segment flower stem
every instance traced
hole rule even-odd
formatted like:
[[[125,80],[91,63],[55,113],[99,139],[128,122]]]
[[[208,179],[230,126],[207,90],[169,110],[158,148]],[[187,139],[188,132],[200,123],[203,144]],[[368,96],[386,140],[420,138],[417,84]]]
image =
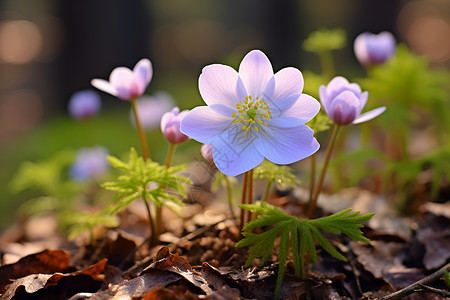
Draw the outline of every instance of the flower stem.
[[[252,168],[249,172],[248,170],[248,180],[249,182],[248,187],[249,189],[248,194],[248,198],[247,202],[248,204],[252,204],[253,202],[253,170]],[[252,219],[252,212],[253,211],[249,210],[247,212],[247,222],[250,222]]]
[[[244,174],[242,191],[242,195],[241,204],[246,204],[247,192],[248,176],[248,172],[245,172]],[[243,208],[241,208],[240,215],[240,226],[241,232],[244,225],[245,219],[245,212]]]
[[[263,197],[261,201],[262,203],[266,203],[268,198],[271,186],[273,182],[272,180],[269,180],[267,183]]]
[[[311,155],[311,165],[310,178],[310,182],[309,193],[310,191],[309,200],[309,204],[312,200],[314,191],[315,184],[315,180],[316,160],[316,153],[315,153]]]
[[[225,185],[227,192],[227,198],[229,207],[233,220],[236,220],[236,217],[233,208],[232,191],[231,185],[229,180],[227,176],[228,175],[223,174],[225,183]]]
[[[157,231],[154,225],[155,225],[153,220],[150,207],[145,195],[144,191],[142,194],[142,198],[145,204],[149,219],[150,238],[149,243],[149,247],[151,247],[157,244],[159,240],[159,235],[158,237]]]
[[[145,133],[140,122],[140,120],[137,111],[137,99],[132,99],[131,102],[135,119],[140,141],[142,151],[144,160],[148,160],[149,156],[146,138]]]
[[[336,124],[333,130],[331,138],[327,148],[326,155],[324,163],[321,174],[320,175],[318,183],[315,190],[314,196],[308,205],[308,212],[307,214],[308,218],[313,218],[317,202],[317,198],[320,193],[325,176],[326,171],[331,155],[336,139],[339,129],[340,126]]]
[[[140,141],[142,152],[144,160],[147,161],[149,158],[147,143],[145,134],[140,121],[137,110],[137,99],[131,99],[131,103],[134,115]],[[145,204],[149,220],[150,232],[151,237],[150,240],[150,247],[157,244],[159,237],[157,228],[155,228],[156,224],[154,223],[150,207],[144,193],[143,192],[142,198]],[[145,185],[144,189],[148,188]]]
[[[334,64],[333,59],[332,52],[328,50],[329,51],[324,51],[319,53],[319,57],[322,69],[322,73],[325,81],[328,81],[332,79],[335,73],[334,68]]]
[[[155,215],[155,231],[158,238],[159,240],[159,235],[161,234],[164,229],[163,228],[161,214],[162,216],[162,206],[156,206]],[[170,143],[168,155],[165,163],[166,171],[170,168],[176,146],[176,144],[174,144]],[[168,187],[164,187],[165,191]]]

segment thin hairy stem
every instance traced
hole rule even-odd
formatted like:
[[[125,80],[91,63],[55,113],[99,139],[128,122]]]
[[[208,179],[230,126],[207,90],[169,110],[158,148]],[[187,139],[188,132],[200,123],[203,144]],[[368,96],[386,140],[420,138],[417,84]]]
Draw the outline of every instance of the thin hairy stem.
[[[156,226],[155,231],[157,232],[158,238],[164,229],[163,228],[163,227],[161,215],[162,215],[162,206],[156,206],[155,213],[155,224]],[[170,143],[169,148],[169,149],[165,164],[166,170],[170,168],[173,157],[174,151],[175,153],[176,144],[174,144]],[[165,190],[168,187],[164,187]]]
[[[315,182],[316,158],[316,153],[315,153],[311,155],[311,160],[310,158],[311,164],[310,176],[310,180],[309,193],[310,191],[309,198],[309,203],[311,203],[313,197],[314,191]]]
[[[264,193],[263,197],[261,201],[262,203],[266,203],[267,202],[270,191],[270,189],[272,185],[273,181],[271,180],[270,179],[267,183]]]
[[[326,172],[329,161],[330,160],[333,149],[339,129],[340,126],[336,124],[333,130],[332,135],[329,142],[324,163],[315,191],[312,201],[309,202],[308,207],[308,211],[307,215],[309,218],[313,218],[317,202],[317,199],[321,191]]]
[[[132,107],[135,119],[137,131],[138,131],[141,147],[144,160],[148,160],[149,159],[149,155],[147,143],[145,133],[140,122],[140,121],[137,110],[137,99],[132,99],[131,102]]]
[[[227,198],[230,211],[231,215],[234,221],[235,219],[236,221],[236,217],[233,208],[232,191],[231,184],[229,181],[228,177],[224,174],[223,176],[224,176],[225,185],[227,193]]]
[[[247,180],[249,181],[248,187],[249,189],[248,194],[248,198],[247,202],[248,204],[252,204],[253,202],[253,170],[252,168],[249,172],[248,170],[248,176]],[[250,222],[252,219],[252,212],[253,211],[249,210],[247,212],[247,222]]]
[[[242,193],[241,204],[246,204],[247,192],[248,176],[248,172],[246,172],[245,171],[243,180]],[[240,229],[242,230],[243,227],[245,223],[245,211],[242,207],[241,209],[240,214]]]

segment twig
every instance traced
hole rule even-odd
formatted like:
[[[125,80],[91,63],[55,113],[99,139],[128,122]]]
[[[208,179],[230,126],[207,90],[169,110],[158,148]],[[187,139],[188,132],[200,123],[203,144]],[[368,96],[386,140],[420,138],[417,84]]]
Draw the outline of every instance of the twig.
[[[440,294],[445,297],[450,297],[450,292],[444,290],[431,287],[426,285],[420,284],[419,285],[424,289],[422,290],[427,291],[435,293]]]
[[[435,281],[442,277],[443,277],[445,269],[446,270],[450,270],[450,263],[449,263],[443,267],[430,275],[422,279],[417,282],[410,285],[409,286],[402,289],[389,295],[379,298],[375,299],[378,300],[393,300],[400,299],[422,289],[424,285],[426,285]]]

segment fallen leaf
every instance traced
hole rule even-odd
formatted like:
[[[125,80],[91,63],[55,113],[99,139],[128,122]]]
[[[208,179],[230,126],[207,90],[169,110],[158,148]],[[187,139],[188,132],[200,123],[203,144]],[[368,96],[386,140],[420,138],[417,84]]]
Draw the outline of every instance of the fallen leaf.
[[[0,269],[0,293],[5,293],[5,286],[11,283],[11,279],[16,279],[33,274],[52,274],[56,272],[65,272],[69,269],[70,255],[64,251],[60,250],[45,250],[45,251],[27,256],[21,259],[17,262],[13,264],[2,266]]]

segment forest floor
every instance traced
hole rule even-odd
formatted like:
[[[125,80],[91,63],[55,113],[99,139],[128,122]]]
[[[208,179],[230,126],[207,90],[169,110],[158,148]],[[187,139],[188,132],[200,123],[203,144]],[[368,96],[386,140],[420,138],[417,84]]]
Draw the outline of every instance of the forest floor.
[[[267,261],[254,261],[251,267],[243,268],[248,255],[246,248],[236,248],[235,243],[241,238],[239,228],[229,214],[226,205],[205,201],[187,204],[182,210],[183,219],[168,210],[163,213],[163,222],[167,231],[161,237],[161,244],[149,248],[145,239],[148,228],[147,220],[139,201],[120,213],[121,225],[117,228],[96,231],[94,243],[88,243],[85,235],[71,242],[57,232],[56,216],[50,214],[32,218],[12,225],[0,237],[1,264],[0,271],[0,299],[210,299],[273,299],[278,266],[277,245]],[[326,215],[350,207],[363,213],[376,213],[363,229],[364,235],[371,240],[370,244],[355,242],[338,235],[331,237],[334,245],[349,261],[343,262],[318,249],[318,262],[310,264],[305,278],[295,277],[292,259],[288,263],[280,295],[281,299],[399,299],[389,295],[396,291],[418,282],[431,274],[440,275],[415,286],[404,299],[446,299],[450,293],[443,279],[442,268],[449,268],[450,254],[450,203],[422,202],[411,216],[399,216],[385,198],[357,188],[351,188],[334,195],[320,197],[318,214]],[[306,190],[298,189],[282,195],[273,193],[268,201],[293,215],[301,215],[304,210]]]

